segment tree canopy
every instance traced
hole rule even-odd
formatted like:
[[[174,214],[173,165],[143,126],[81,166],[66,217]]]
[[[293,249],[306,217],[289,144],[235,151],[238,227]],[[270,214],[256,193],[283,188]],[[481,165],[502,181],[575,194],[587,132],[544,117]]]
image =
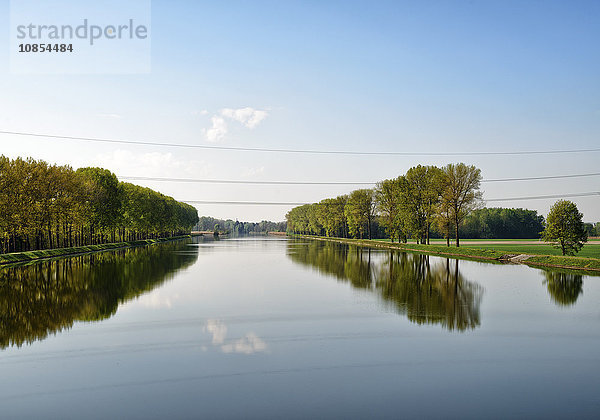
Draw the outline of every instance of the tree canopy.
[[[0,252],[10,252],[94,244],[118,240],[130,240],[172,236],[189,232],[198,220],[197,210],[189,204],[178,202],[172,198],[150,189],[131,184],[119,182],[116,176],[108,170],[100,168],[81,168],[75,171],[69,166],[49,165],[46,161],[18,158],[13,160],[0,155]]]
[[[563,255],[574,255],[581,249],[589,237],[582,221],[583,214],[578,211],[577,207],[573,202],[566,200],[559,200],[551,208],[546,221],[546,228],[542,235],[543,239],[548,242],[553,242],[555,247],[561,249]]]
[[[228,219],[227,220],[206,216],[201,216],[194,227],[194,230],[201,231],[214,231],[215,224],[219,226],[219,230],[234,235],[245,235],[257,233],[276,232],[281,232],[286,230],[286,222],[274,222],[264,220],[260,222],[246,222]]]
[[[454,223],[455,230],[456,246],[460,247],[460,239],[459,230],[460,224],[471,211],[475,209],[481,197],[481,193],[479,190],[481,179],[481,171],[473,165],[469,166],[462,163],[457,164],[449,164],[443,168],[445,184],[442,195],[442,199],[448,212],[448,216]]]
[[[344,209],[350,234],[355,237],[365,238],[365,234],[370,240],[372,237],[372,223],[375,213],[375,204],[373,190],[369,189],[360,189],[352,192],[349,196]]]
[[[325,199],[318,203],[302,205],[291,210],[286,216],[288,231],[294,233],[361,238],[375,238],[387,236],[393,240],[405,241],[410,237],[421,243],[429,243],[430,234],[435,227],[444,227],[448,229],[440,229],[449,239],[451,226],[455,226],[455,233],[459,236],[458,227],[471,210],[475,208],[480,197],[479,184],[481,178],[480,169],[460,163],[449,165],[444,168],[419,165],[408,170],[406,174],[394,179],[383,180],[373,189],[360,189],[334,199]]]
[[[518,208],[481,208],[473,211],[466,217],[460,229],[461,237],[467,238],[482,239],[512,238],[516,239],[539,238],[544,228],[544,220],[543,216],[537,214],[537,211]]]

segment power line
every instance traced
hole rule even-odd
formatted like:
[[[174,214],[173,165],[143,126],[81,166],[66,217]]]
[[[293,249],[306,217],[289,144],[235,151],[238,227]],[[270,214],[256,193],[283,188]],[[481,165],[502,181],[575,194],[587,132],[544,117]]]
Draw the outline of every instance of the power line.
[[[177,200],[190,204],[204,204],[227,205],[266,205],[297,206],[311,204],[321,205],[321,203],[297,202],[274,202],[252,201],[221,201],[199,200]],[[591,192],[567,194],[532,196],[518,197],[506,198],[486,199],[482,200],[488,202],[513,201],[547,199],[557,199],[579,197],[600,196],[600,191],[595,192]]]
[[[176,178],[160,177],[126,176],[118,176],[119,179],[138,181],[180,182],[189,183],[227,184],[236,184],[275,185],[375,185],[377,182],[316,181],[266,181],[244,180],[205,179]],[[503,182],[541,180],[574,178],[600,176],[600,173],[589,173],[587,174],[557,175],[553,176],[526,177],[516,178],[490,179],[484,179],[481,183]]]
[[[224,184],[246,184],[269,185],[375,185],[377,182],[341,182],[333,181],[329,182],[311,181],[264,181],[242,180],[205,179],[172,178],[156,177],[118,176],[118,179],[144,181],[161,181],[174,182],[197,183]]]
[[[391,151],[387,152],[377,151],[355,151],[333,150],[297,149],[259,148],[239,147],[173,143],[141,141],[87,137],[53,135],[49,134],[21,132],[0,130],[0,134],[67,140],[116,144],[122,144],[156,146],[182,148],[191,148],[209,150],[256,152],[307,154],[355,155],[372,156],[489,156],[528,155],[563,154],[600,152],[600,148],[576,149],[550,150],[518,151],[482,152],[403,152]]]
[[[492,179],[485,179],[481,181],[485,183],[498,182],[523,181],[536,180],[562,179],[571,178],[587,177],[600,176],[600,173],[590,173],[586,174],[560,175],[548,176],[528,177],[514,178]]]
[[[600,190],[595,192],[577,193],[569,194],[565,194],[549,195],[517,197],[509,198],[485,199],[483,201],[495,202],[506,201],[535,200],[538,199],[558,199],[578,197],[596,196],[600,196]]]
[[[271,202],[249,201],[220,201],[198,200],[176,200],[178,201],[190,204],[206,204],[229,205],[271,205],[292,206],[296,206],[310,204],[317,204],[319,203],[296,202]]]

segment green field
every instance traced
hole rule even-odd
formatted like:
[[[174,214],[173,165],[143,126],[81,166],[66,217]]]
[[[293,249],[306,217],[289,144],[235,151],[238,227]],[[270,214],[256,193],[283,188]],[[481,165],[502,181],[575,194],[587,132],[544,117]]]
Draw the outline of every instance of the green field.
[[[500,251],[509,254],[553,255],[554,256],[561,256],[560,249],[555,248],[548,244],[541,242],[537,244],[531,244],[536,240],[528,239],[495,239],[491,240],[475,239],[465,239],[461,241],[461,248],[482,249]],[[595,258],[600,259],[600,241],[595,240],[584,245],[580,252],[576,254],[577,257],[590,258]],[[442,239],[433,239],[430,241],[432,245],[443,245],[447,242]],[[377,239],[377,241],[390,242],[389,239]],[[497,242],[511,242],[506,244]],[[518,242],[523,242],[523,244],[518,244]],[[450,247],[454,247],[453,242]],[[415,243],[410,241],[408,243]]]
[[[461,244],[465,243],[474,242],[529,242],[538,241],[535,239],[464,239],[460,239]],[[443,245],[447,244],[445,239],[439,239],[430,239],[430,244]],[[390,242],[390,239],[373,239],[376,241]],[[415,241],[409,240],[408,243],[415,243]],[[597,244],[600,244],[600,241],[596,241]],[[455,243],[452,239],[451,244]]]

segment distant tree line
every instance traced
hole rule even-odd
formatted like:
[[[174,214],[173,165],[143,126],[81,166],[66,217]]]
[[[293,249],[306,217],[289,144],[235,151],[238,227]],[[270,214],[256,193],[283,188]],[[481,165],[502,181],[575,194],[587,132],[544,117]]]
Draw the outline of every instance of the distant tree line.
[[[545,227],[544,217],[537,214],[537,211],[524,209],[498,208],[483,208],[472,211],[465,219],[463,224],[460,228],[461,236],[466,238],[481,239],[488,239],[507,238],[518,239],[539,238],[541,233]]]
[[[304,205],[292,209],[286,216],[289,233],[295,233],[354,238],[387,238],[404,242],[411,238],[421,243],[429,243],[429,238],[456,238],[459,245],[459,238],[539,238],[544,228],[544,218],[532,210],[497,208],[478,208],[481,201],[480,185],[481,173],[478,168],[460,163],[447,165],[442,168],[418,165],[397,178],[379,182],[375,188],[355,190],[349,194],[323,200],[318,203]]]
[[[17,158],[13,160],[0,155],[0,253],[87,245],[111,242],[171,236],[190,232],[198,220],[197,210],[193,206],[180,202],[150,189],[118,181],[116,175],[103,168],[82,168],[75,171],[69,166],[51,165],[41,160]]]
[[[194,231],[212,231],[216,230],[233,235],[245,235],[257,233],[278,232],[286,232],[286,222],[274,222],[270,221],[252,222],[241,222],[237,220],[226,219],[228,220],[219,219],[207,216],[201,216],[198,222],[194,227]],[[217,229],[214,228],[218,225]]]
[[[584,228],[587,233],[589,237],[600,237],[600,222],[596,222],[595,224],[591,223],[584,223]]]

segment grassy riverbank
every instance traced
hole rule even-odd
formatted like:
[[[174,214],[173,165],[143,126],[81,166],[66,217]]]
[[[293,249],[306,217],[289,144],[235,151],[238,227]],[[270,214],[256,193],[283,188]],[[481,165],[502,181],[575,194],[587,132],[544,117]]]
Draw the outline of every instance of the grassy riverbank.
[[[0,254],[0,265],[23,263],[43,259],[53,258],[105,251],[114,250],[133,247],[150,245],[180,239],[190,238],[194,235],[183,235],[174,237],[142,240],[123,242],[84,246],[76,247],[51,249],[5,254]]]
[[[523,254],[532,255],[521,263],[532,266],[553,267],[567,269],[600,272],[600,258],[570,257],[555,255],[544,255],[538,248],[535,256],[533,252],[521,252],[516,250],[524,247],[516,245],[512,248],[504,247],[501,245],[492,245],[480,247],[475,245],[456,247],[434,244],[430,245],[404,244],[394,243],[377,240],[367,240],[336,238],[332,238],[309,236],[300,236],[304,238],[336,242],[376,248],[394,249],[436,255],[490,261],[506,261],[512,256]]]
[[[562,257],[560,249],[555,248],[549,243],[528,239],[493,239],[489,240],[479,239],[465,239],[461,241],[461,248],[485,249],[490,250],[500,251],[506,254],[552,255]],[[587,242],[577,255],[577,257],[600,259],[600,241],[596,240],[592,240]],[[445,247],[445,240],[433,239],[431,245],[440,245]],[[386,242],[390,243],[390,239],[377,239],[377,241]],[[413,245],[409,241],[409,245]]]
[[[546,255],[562,257],[560,249],[555,248],[548,244],[543,243],[537,244],[526,244],[522,245],[516,244],[486,244],[482,243],[472,244],[461,244],[461,248],[463,246],[471,248],[486,249],[492,249],[506,253],[512,253],[538,255]],[[600,259],[600,243],[587,243],[576,256],[579,258],[585,258]]]

